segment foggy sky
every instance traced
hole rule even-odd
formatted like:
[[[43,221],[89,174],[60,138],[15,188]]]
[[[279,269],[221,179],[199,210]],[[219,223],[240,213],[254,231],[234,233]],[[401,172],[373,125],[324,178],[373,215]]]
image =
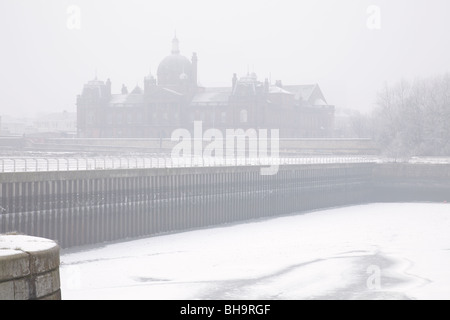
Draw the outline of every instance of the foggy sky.
[[[151,1],[137,0],[0,0],[0,7],[0,114],[28,116],[41,112],[75,111],[76,94],[80,94],[84,83],[94,78],[96,73],[101,80],[111,79],[114,93],[118,93],[123,82],[131,90],[138,84],[142,87],[143,78],[151,71],[155,76],[159,62],[170,53],[172,39],[176,30],[182,54],[190,58],[195,51],[199,59],[199,82],[205,86],[231,86],[232,74],[244,75],[248,70],[256,72],[259,79],[283,80],[283,84],[300,84],[319,83],[329,103],[342,108],[350,108],[366,112],[373,108],[376,92],[382,88],[385,82],[392,83],[404,78],[426,77],[450,71],[450,1],[446,0],[298,0],[256,1],[244,0],[210,1],[190,0]],[[80,7],[80,29],[71,30],[66,26],[69,16],[67,9],[71,4]],[[380,7],[380,30],[370,30],[366,24],[371,15],[366,11],[371,4]]]

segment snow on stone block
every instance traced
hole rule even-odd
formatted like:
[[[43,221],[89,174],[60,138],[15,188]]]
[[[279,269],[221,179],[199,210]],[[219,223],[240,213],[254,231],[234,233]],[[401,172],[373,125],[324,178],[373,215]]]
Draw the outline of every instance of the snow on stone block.
[[[21,235],[9,234],[11,235],[0,235],[0,300],[20,300],[43,299],[61,299],[60,286],[59,270],[60,260],[60,248],[55,242],[47,239]]]

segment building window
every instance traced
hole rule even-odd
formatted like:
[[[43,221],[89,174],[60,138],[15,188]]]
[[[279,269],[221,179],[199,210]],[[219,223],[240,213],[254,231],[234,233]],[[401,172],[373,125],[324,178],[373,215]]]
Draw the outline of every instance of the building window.
[[[142,121],[145,119],[140,115],[142,114],[136,113],[135,114],[136,123],[141,124],[145,121]]]
[[[248,114],[247,110],[243,109],[242,111],[241,109],[240,116],[240,122],[243,123],[247,123],[248,121]]]
[[[95,114],[93,112],[89,112],[87,118],[87,124],[89,125],[93,125],[95,121]]]

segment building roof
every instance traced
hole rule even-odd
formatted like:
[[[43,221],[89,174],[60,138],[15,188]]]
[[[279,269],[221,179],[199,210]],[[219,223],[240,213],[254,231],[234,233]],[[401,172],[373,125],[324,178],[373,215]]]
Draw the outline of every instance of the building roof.
[[[316,83],[311,85],[290,85],[281,87],[275,86],[270,86],[269,91],[270,94],[279,94],[294,95],[295,100],[305,101],[309,103],[313,106],[325,106],[327,103],[318,85]],[[230,87],[210,87],[208,88],[204,88],[203,92],[195,94],[190,105],[193,106],[213,106],[222,105],[226,106],[229,102],[229,97],[232,93]],[[244,83],[244,86],[251,85],[249,86],[254,87],[252,83]]]
[[[231,94],[232,92],[232,88],[230,87],[204,87],[201,89],[205,92],[218,92]]]
[[[317,84],[314,84],[310,85],[289,85],[283,86],[283,90],[284,89],[295,94],[295,99],[300,100],[308,101],[311,97],[317,87]]]
[[[231,89],[229,87],[227,92],[222,91],[220,90],[216,91],[210,90],[213,88],[208,88],[210,89],[208,92],[198,93],[194,96],[192,100],[190,105],[193,106],[198,106],[221,105],[225,106],[228,105],[229,99],[229,97],[231,93]]]
[[[296,93],[293,93],[277,86],[270,86],[269,91],[270,94],[274,94],[279,93],[293,95]]]
[[[132,94],[142,94],[143,92],[143,91],[137,84],[136,86],[131,93]]]
[[[322,98],[319,98],[315,99],[315,100],[313,104],[315,106],[327,106],[327,104]]]
[[[144,102],[144,95],[142,94],[113,94],[112,96],[111,94],[110,106],[125,106],[143,104]]]
[[[162,88],[161,90],[168,92],[175,95],[182,96],[183,96],[183,94],[174,90],[167,88]]]
[[[112,94],[109,103],[110,107],[125,107],[139,105],[143,105],[145,101],[145,95],[140,87],[136,87],[131,93],[127,94]],[[153,94],[161,93],[167,93],[178,96],[183,96],[183,94],[178,92],[171,89],[159,87],[157,91],[153,92]]]

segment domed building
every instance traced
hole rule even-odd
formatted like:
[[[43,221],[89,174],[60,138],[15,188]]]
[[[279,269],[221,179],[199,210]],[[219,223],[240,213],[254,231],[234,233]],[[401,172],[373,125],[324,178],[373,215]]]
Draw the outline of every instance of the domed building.
[[[324,138],[333,136],[334,107],[327,104],[325,97],[317,84],[283,86],[281,80],[272,85],[268,79],[260,82],[255,72],[239,77],[234,73],[229,87],[198,87],[197,76],[198,61],[197,54],[193,53],[190,60],[180,52],[179,41],[175,35],[170,54],[162,59],[157,69],[157,77],[150,74],[144,77],[143,90],[138,84],[130,93],[124,84],[120,93],[116,94],[111,92],[111,83],[109,79],[105,82],[96,79],[86,84],[81,95],[77,97],[78,136],[82,138],[170,138],[173,131],[180,128],[193,129],[193,121],[202,121],[203,129],[214,128],[224,131],[228,129],[279,129],[280,138]]]
[[[179,40],[175,37],[172,42],[172,48],[171,55],[165,57],[161,62],[158,67],[157,73],[158,83],[159,86],[175,87],[184,86],[187,82],[191,87],[195,87],[197,84],[196,74],[197,76],[197,58],[195,53],[194,53],[191,61],[186,57],[180,54],[179,45]]]

